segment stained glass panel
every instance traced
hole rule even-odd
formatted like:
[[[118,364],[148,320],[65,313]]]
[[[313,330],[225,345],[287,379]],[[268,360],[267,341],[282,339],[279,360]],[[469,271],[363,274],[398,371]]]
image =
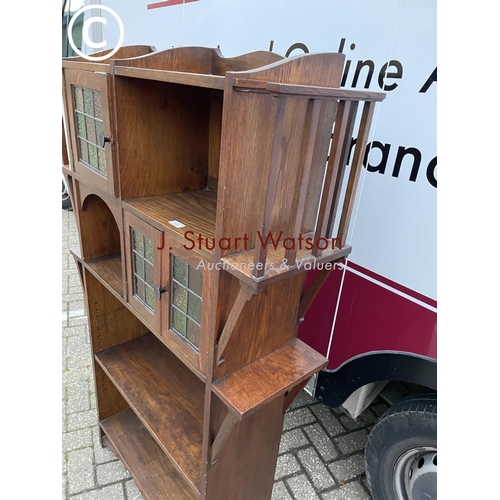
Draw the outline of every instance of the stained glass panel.
[[[201,300],[203,284],[203,273],[197,270],[192,266],[188,264],[178,257],[172,256],[171,273],[172,282],[171,293],[171,330],[175,333],[196,351],[198,350],[200,340],[201,328],[202,298]]]
[[[89,164],[96,169],[98,169],[98,160],[97,149],[95,145],[89,143],[88,145],[89,153]]]
[[[93,94],[91,90],[87,89],[83,89],[84,105],[84,107],[85,113],[91,116],[94,116],[93,101]]]
[[[83,92],[82,88],[78,87],[73,87],[75,105],[75,109],[82,112],[84,111],[83,98]]]
[[[153,288],[146,283],[144,284],[145,288],[145,302],[148,307],[150,307],[154,312],[154,292]]]

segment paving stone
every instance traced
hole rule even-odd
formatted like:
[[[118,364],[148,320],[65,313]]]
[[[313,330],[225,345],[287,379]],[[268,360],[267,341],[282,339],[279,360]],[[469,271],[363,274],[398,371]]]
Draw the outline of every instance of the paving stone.
[[[313,397],[303,390],[300,393],[290,406],[291,409],[295,409],[308,405],[312,404],[317,403],[317,400]]]
[[[284,483],[282,482],[276,482],[273,486],[272,496],[272,500],[293,500],[292,498],[288,492]]]
[[[88,341],[88,334],[78,335],[72,336],[68,338],[68,357],[84,357],[88,354],[90,354],[90,345]]]
[[[304,474],[296,476],[286,480],[287,485],[289,486],[296,500],[315,500],[319,499],[312,485]]]
[[[65,500],[68,498],[67,491],[68,482],[67,478],[67,474],[63,474],[62,477],[62,499]]]
[[[322,495],[322,500],[371,500],[372,498],[360,484],[356,482],[352,482],[347,484],[342,488],[331,491]]]
[[[332,487],[335,483],[327,468],[313,447],[297,451],[297,455],[303,467],[309,475],[315,488],[321,490]]]
[[[98,422],[98,418],[97,413],[95,409],[91,409],[86,411],[75,413],[68,415],[67,420],[67,430],[70,431],[95,426]]]
[[[332,440],[324,430],[319,424],[315,424],[308,426],[303,428],[303,429],[321,456],[324,461],[329,461],[337,458],[339,454],[334,445]]]
[[[68,319],[68,326],[73,327],[71,326],[87,325],[88,323],[88,319],[86,316],[83,316],[79,317],[72,317]]]
[[[315,422],[315,417],[308,408],[303,408],[296,410],[287,412],[285,416],[283,430],[289,430],[293,428],[298,427],[305,424]]]
[[[119,483],[95,490],[71,497],[71,500],[124,500],[124,492],[123,487],[121,483]]]
[[[144,500],[144,499],[136,485],[134,481],[130,480],[125,482],[125,487],[127,498],[129,500]]]
[[[92,445],[92,434],[91,429],[82,429],[80,430],[74,431],[63,434],[63,451],[70,451],[90,446]]]
[[[95,483],[93,461],[93,452],[91,447],[73,451],[68,453],[68,488],[69,494],[78,493],[94,487]]]
[[[295,457],[291,454],[286,454],[277,458],[277,462],[275,476],[276,480],[300,471],[300,466],[298,462]]]
[[[97,465],[96,470],[97,480],[99,485],[104,485],[121,480],[130,478],[130,475],[121,462],[122,461],[113,461],[101,465]]]
[[[355,455],[343,460],[336,461],[328,466],[334,477],[339,481],[347,481],[356,477],[360,475],[365,471],[365,467],[364,456],[361,454]]]
[[[80,395],[72,397],[73,398],[68,398],[67,405],[67,414],[79,413],[84,411],[91,410],[90,399],[88,392],[86,394],[84,393]]]
[[[327,406],[322,404],[318,404],[310,407],[311,410],[323,425],[327,432],[332,438],[346,432],[345,430],[332,412]]]
[[[87,326],[86,325],[82,325],[78,326],[69,327],[66,329],[68,337],[69,336],[73,336],[78,335],[76,336],[81,336],[83,335],[88,337]]]
[[[279,454],[284,453],[296,448],[309,444],[308,440],[301,429],[299,428],[283,433],[281,438],[279,450]]]
[[[93,382],[91,385],[90,381],[92,377],[92,373],[89,367],[81,367],[83,368],[68,370],[62,373],[62,379],[63,385],[66,385],[81,381],[89,381],[89,386],[93,385]]]
[[[365,430],[358,430],[360,431],[353,432],[347,435],[336,438],[335,442],[338,446],[340,450],[343,454],[347,454],[364,449],[368,436],[368,432]]]

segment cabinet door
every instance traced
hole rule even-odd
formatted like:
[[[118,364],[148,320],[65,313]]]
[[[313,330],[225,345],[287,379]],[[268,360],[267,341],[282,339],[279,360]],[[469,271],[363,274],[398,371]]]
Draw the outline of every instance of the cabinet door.
[[[124,212],[125,244],[128,295],[129,303],[153,332],[160,334],[161,309],[160,300],[167,299],[162,297],[163,293],[161,268],[162,264],[161,237],[161,232],[128,212]]]
[[[204,374],[206,367],[206,354],[208,350],[208,337],[210,310],[210,273],[206,271],[208,262],[193,252],[185,249],[169,237],[165,245],[163,260],[163,275],[169,291],[168,300],[164,301],[162,305],[163,311],[162,315],[161,334],[170,348]]]
[[[116,197],[111,142],[112,138],[108,94],[108,74],[77,70],[65,70],[64,74],[65,84],[66,110],[67,110],[72,161],[73,169],[92,185]]]

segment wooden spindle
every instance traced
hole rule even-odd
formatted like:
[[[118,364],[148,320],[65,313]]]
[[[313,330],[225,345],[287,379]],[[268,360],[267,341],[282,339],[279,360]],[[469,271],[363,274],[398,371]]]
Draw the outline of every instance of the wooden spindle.
[[[359,180],[361,169],[361,165],[364,157],[375,106],[375,102],[365,102],[363,109],[354,156],[350,172],[341,216],[337,236],[344,243],[347,237],[352,210],[354,205],[356,189]]]
[[[264,212],[260,229],[262,238],[265,240],[267,234],[271,227],[272,214],[277,188],[279,167],[284,148],[282,146],[283,133],[286,102],[286,98],[277,97],[277,116],[271,160],[267,185],[267,190],[264,208]],[[254,253],[254,261],[255,267],[253,271],[253,276],[259,278],[264,277],[267,253],[267,248],[262,245],[259,237],[257,234]],[[256,267],[259,263],[263,266],[259,269]]]
[[[313,100],[312,111],[307,141],[307,144],[300,186],[296,213],[292,236],[295,243],[292,249],[285,250],[285,258],[288,265],[294,265],[297,253],[297,242],[301,230],[308,188],[311,169],[318,129],[322,104],[320,100]]]
[[[350,101],[340,101],[335,122],[335,126],[325,178],[323,191],[321,197],[317,222],[313,240],[315,243],[318,239],[327,237],[328,222],[335,196],[340,192],[341,182],[345,168],[345,161],[344,150],[346,142],[349,142],[354,124],[358,103]],[[312,255],[319,257],[322,251],[315,245],[312,251]]]

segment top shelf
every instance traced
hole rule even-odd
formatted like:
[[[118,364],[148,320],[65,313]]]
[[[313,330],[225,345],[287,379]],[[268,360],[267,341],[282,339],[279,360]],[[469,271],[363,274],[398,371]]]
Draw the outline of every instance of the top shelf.
[[[115,75],[119,76],[151,80],[223,90],[224,86],[225,76],[228,71],[237,71],[250,70],[271,64],[284,58],[274,53],[266,51],[257,51],[235,57],[225,58],[218,49],[203,47],[180,47],[152,53],[141,57],[114,59],[111,64],[111,72]]]

